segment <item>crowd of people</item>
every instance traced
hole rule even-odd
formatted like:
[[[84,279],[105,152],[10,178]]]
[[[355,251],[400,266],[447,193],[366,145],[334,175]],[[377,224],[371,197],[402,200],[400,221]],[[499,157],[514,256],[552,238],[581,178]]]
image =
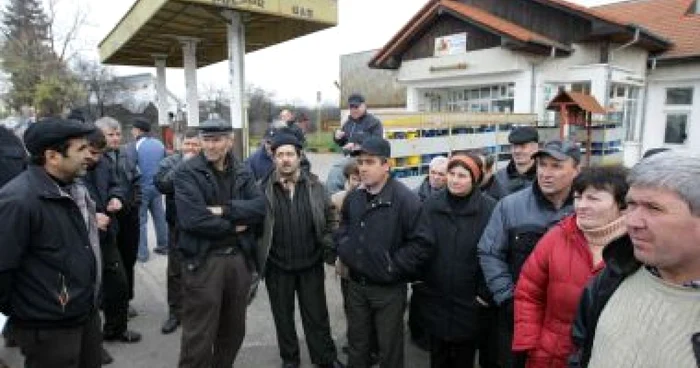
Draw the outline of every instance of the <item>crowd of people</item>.
[[[295,320],[295,305],[299,307],[311,363],[321,368],[405,367],[406,311],[411,340],[430,354],[430,367],[532,368],[547,367],[700,367],[700,188],[700,157],[691,153],[655,150],[630,169],[619,166],[585,166],[578,144],[565,140],[541,142],[535,127],[515,127],[509,135],[513,155],[506,167],[495,171],[495,158],[482,150],[457,151],[431,160],[425,181],[411,189],[390,174],[391,144],[383,138],[382,122],[368,112],[364,96],[354,93],[348,100],[351,116],[333,136],[344,154],[323,183],[306,157],[304,132],[289,109],[266,132],[258,149],[245,162],[234,156],[232,127],[213,119],[183,134],[178,152],[167,156],[162,142],[151,135],[148,121],[135,120],[130,143],[121,142],[121,122],[105,116],[93,123],[51,117],[30,125],[21,140],[0,128],[0,312],[10,317],[5,341],[19,346],[28,367],[98,367],[113,361],[101,342],[137,343],[142,335],[128,328],[129,318],[139,313],[128,305],[134,294],[134,264],[150,259],[146,228],[150,213],[156,233],[155,253],[168,256],[167,281],[168,316],[161,328],[165,335],[182,328],[178,367],[233,367],[246,333],[246,310],[263,280],[267,290],[282,368],[301,367],[300,347]],[[333,338],[325,290],[325,267],[333,267],[339,277],[347,328],[347,346],[338,349]],[[347,365],[340,361],[341,352],[347,353]]]

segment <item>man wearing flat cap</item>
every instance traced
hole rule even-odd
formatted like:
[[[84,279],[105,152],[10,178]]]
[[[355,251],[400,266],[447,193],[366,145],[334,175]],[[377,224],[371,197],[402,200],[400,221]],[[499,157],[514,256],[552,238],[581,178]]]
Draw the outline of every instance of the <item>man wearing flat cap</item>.
[[[367,108],[365,98],[361,94],[353,93],[348,97],[348,106],[350,111],[348,119],[344,122],[340,129],[335,132],[334,140],[343,150],[346,155],[350,154],[355,148],[360,146],[365,139],[372,136],[382,138],[383,134],[383,127],[381,122],[373,115],[367,112]]]
[[[10,317],[16,340],[25,358],[25,366],[39,368],[62,367],[100,367],[102,338],[98,305],[102,271],[98,230],[94,204],[84,187],[73,180],[85,174],[89,161],[88,143],[85,137],[96,129],[92,126],[75,121],[51,118],[32,124],[24,133],[24,141],[31,158],[31,166],[0,189],[0,233],[4,239],[0,243],[0,312]]]
[[[511,348],[514,325],[513,318],[513,291],[523,265],[539,240],[547,230],[573,211],[573,201],[572,184],[579,172],[581,156],[580,150],[576,142],[555,140],[547,143],[532,156],[536,159],[537,171],[536,180],[528,187],[501,199],[496,206],[478,245],[478,255],[487,285],[500,309],[499,333],[501,342],[500,350],[501,362],[505,367],[512,367],[514,362]]]
[[[246,256],[255,246],[254,227],[262,224],[266,213],[264,196],[256,184],[252,173],[233,156],[233,129],[222,120],[207,120],[200,127],[202,149],[200,154],[186,161],[173,175],[174,195],[180,232],[177,246],[182,256],[182,335],[179,368],[204,367],[232,367],[245,334],[246,309],[252,277],[252,266]]]
[[[509,135],[508,139],[511,144],[511,149],[512,157],[507,166],[499,170],[494,177],[493,189],[488,192],[497,201],[504,197],[527,187],[535,180],[537,169],[533,155],[539,148],[539,135],[537,129],[529,126],[514,128]]]
[[[403,184],[390,176],[388,159],[391,155],[390,142],[378,137],[368,137],[352,154],[357,157],[361,182],[360,187],[347,195],[341,211],[340,226],[335,235],[337,250],[340,260],[349,268],[346,307],[348,326],[349,359],[348,365],[352,367],[369,367],[372,330],[376,331],[379,348],[380,367],[404,368],[404,313],[407,295],[407,282],[415,280],[420,268],[430,257],[430,246],[427,236],[418,229],[421,206],[418,196]]]
[[[264,192],[267,202],[267,211],[262,242],[264,257],[263,269],[277,334],[278,345],[283,368],[298,368],[300,364],[300,353],[294,319],[295,294],[297,296],[311,361],[319,367],[328,368],[343,367],[337,360],[337,352],[331,333],[325,293],[325,275],[323,262],[334,264],[335,254],[332,248],[332,205],[324,186],[315,175],[301,169],[302,144],[294,134],[282,133],[273,137],[271,147],[275,168],[270,177],[263,185]]]

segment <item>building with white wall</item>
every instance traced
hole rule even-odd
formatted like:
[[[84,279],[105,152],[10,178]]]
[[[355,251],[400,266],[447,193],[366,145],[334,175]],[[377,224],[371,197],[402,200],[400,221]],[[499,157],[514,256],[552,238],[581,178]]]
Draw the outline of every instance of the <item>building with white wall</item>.
[[[407,88],[406,103],[408,111],[451,111],[535,113],[543,123],[555,123],[556,113],[546,111],[546,106],[560,88],[591,94],[604,106],[608,114],[594,116],[594,120],[622,123],[624,131],[625,163],[635,163],[645,149],[662,146],[700,151],[700,40],[700,0],[633,0],[595,8],[587,8],[562,0],[431,0],[369,61],[370,68],[397,70],[396,81]]]

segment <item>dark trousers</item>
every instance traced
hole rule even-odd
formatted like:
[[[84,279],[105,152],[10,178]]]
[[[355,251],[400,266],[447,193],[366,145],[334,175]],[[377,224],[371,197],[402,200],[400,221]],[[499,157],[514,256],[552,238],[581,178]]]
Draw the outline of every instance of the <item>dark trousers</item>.
[[[325,280],[324,265],[320,263],[307,270],[287,272],[269,263],[266,275],[266,283],[277,334],[278,345],[281,357],[284,362],[295,363],[300,363],[299,344],[294,321],[295,295],[297,296],[299,305],[301,318],[312,363],[318,365],[332,364],[338,357],[333,339],[332,339],[324,285]]]
[[[103,273],[102,308],[104,312],[105,323],[104,324],[104,334],[110,336],[120,335],[127,329],[129,294],[127,279],[121,257],[114,238],[102,242],[101,246],[103,261]]]
[[[179,319],[181,319],[182,304],[182,256],[180,252],[177,248],[177,243],[179,236],[179,232],[176,224],[168,224],[169,242],[169,249],[167,263],[167,298],[170,315],[174,316]]]
[[[524,362],[520,359],[515,359],[512,349],[512,343],[514,331],[514,318],[512,309],[502,306],[498,308],[498,325],[499,357],[499,363],[504,368],[524,368]]]
[[[14,326],[13,331],[16,340],[25,359],[25,368],[92,368],[101,367],[101,354],[102,338],[100,330],[100,319],[98,311],[93,311],[84,325],[70,328],[57,328],[45,329]]]
[[[194,271],[183,270],[183,286],[182,337],[179,364],[179,368],[231,368],[245,336],[245,330],[247,299],[251,281],[251,274],[246,265],[244,257],[240,253],[229,255],[208,255],[202,264]]]
[[[340,282],[341,290],[341,294],[343,298],[343,308],[346,315],[347,320],[348,308],[348,290],[350,282],[348,278],[341,278]],[[370,355],[374,354],[374,355],[378,356],[379,352],[379,345],[377,339],[377,334],[373,324],[371,329],[370,348]]]
[[[474,363],[476,350],[476,344],[473,340],[457,341],[446,341],[432,335],[430,349],[430,368],[461,368],[474,367]]]
[[[348,286],[347,310],[349,357],[348,366],[354,368],[369,368],[368,360],[371,344],[371,330],[375,328],[379,345],[380,363],[380,368],[404,368],[404,314],[406,306],[407,289],[405,284],[386,286],[359,283],[352,279]]]
[[[129,300],[133,299],[134,295],[134,268],[137,258],[140,233],[140,226],[138,208],[118,213],[117,217],[119,230],[117,237],[117,244],[124,268],[128,286]]]
[[[498,354],[499,350],[499,309],[495,307],[479,307],[479,332],[477,341],[478,359],[480,368],[497,368],[501,367]]]
[[[412,340],[422,349],[429,348],[429,343],[430,335],[426,330],[424,319],[425,297],[423,289],[427,287],[418,283],[411,284],[411,294],[408,309],[408,325]]]

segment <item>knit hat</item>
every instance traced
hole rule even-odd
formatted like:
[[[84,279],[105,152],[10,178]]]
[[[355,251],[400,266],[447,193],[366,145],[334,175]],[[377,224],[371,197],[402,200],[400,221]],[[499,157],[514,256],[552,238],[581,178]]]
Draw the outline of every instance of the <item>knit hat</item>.
[[[472,157],[463,155],[454,155],[449,159],[448,164],[448,171],[452,168],[459,165],[460,166],[465,167],[470,174],[473,182],[476,187],[481,181],[482,176],[482,172],[479,165]]]
[[[134,121],[132,125],[133,127],[141,130],[142,131],[147,133],[151,131],[151,124],[147,121],[144,119],[139,118]]]
[[[300,150],[302,146],[298,139],[294,135],[286,133],[281,133],[276,135],[272,138],[271,149],[273,152],[278,148],[285,145],[291,145],[295,147]]]

